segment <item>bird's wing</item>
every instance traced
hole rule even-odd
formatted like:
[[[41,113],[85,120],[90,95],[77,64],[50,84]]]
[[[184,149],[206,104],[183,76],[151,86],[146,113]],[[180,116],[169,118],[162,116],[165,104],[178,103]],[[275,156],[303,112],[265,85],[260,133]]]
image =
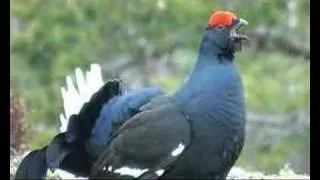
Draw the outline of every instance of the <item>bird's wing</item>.
[[[139,111],[143,111],[150,110],[154,108],[156,108],[162,105],[165,105],[172,102],[173,100],[171,96],[165,95],[163,95],[159,96],[161,95],[157,96],[153,98],[147,103],[140,107]]]
[[[135,116],[124,124],[114,136],[91,168],[91,178],[101,177],[106,178],[117,178],[121,177],[140,178],[154,178],[160,176],[168,170],[174,161],[181,156],[184,151],[190,144],[191,128],[188,121],[176,105],[172,104],[166,104],[153,109],[142,112]]]
[[[120,126],[135,115],[140,112],[140,107],[149,102],[153,98],[158,95],[163,93],[160,88],[156,87],[152,87],[148,88],[144,88],[132,91],[129,92],[121,96],[114,97],[114,98],[104,105],[100,113],[100,115],[95,124],[92,130],[91,135],[87,144],[87,148],[90,153],[95,156],[99,155],[102,149],[108,142],[113,133],[117,131]]]

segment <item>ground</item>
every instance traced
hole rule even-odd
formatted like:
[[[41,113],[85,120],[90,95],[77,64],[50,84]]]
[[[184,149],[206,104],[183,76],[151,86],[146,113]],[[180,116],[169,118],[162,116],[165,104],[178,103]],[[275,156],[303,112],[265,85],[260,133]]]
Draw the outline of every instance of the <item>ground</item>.
[[[230,172],[227,179],[310,179],[310,175],[299,175],[297,174],[286,165],[285,165],[283,169],[280,170],[278,174],[267,175],[261,172],[250,172],[240,167],[233,167]],[[11,153],[10,156],[10,179],[13,178],[17,168],[20,162],[23,158],[28,152],[23,152],[19,153],[15,152],[17,153]],[[53,174],[49,172],[48,174],[48,178],[53,179],[76,179],[71,175],[60,171]]]

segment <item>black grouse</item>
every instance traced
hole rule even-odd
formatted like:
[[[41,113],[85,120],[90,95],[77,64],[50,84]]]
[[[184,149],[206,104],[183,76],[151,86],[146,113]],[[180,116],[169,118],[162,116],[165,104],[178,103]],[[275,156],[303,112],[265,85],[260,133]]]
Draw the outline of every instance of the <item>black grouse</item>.
[[[157,87],[146,88],[124,93],[120,81],[112,81],[107,83],[82,107],[80,112],[70,117],[68,127],[66,132],[58,134],[49,145],[40,150],[32,152],[23,160],[17,172],[16,178],[43,178],[47,168],[53,169],[58,168],[68,171],[79,176],[88,176],[92,178],[139,178],[144,179],[157,178],[161,179],[172,178],[210,178],[221,179],[225,178],[241,152],[244,143],[245,131],[245,106],[241,78],[234,61],[234,53],[241,48],[241,42],[248,38],[238,33],[239,28],[248,23],[244,20],[236,17],[233,13],[226,11],[218,11],[211,15],[202,40],[196,65],[187,82],[174,95],[166,95]]]
[[[245,133],[245,106],[243,88],[240,74],[235,64],[234,53],[241,48],[241,43],[248,38],[238,33],[239,28],[248,24],[244,19],[238,18],[231,12],[225,11],[217,11],[212,15],[204,32],[204,36],[201,42],[197,62],[187,82],[172,95],[153,98],[151,102],[141,108],[140,112],[125,122],[111,138],[91,170],[91,178],[115,178],[126,177],[144,179],[157,178],[161,179],[174,178],[199,178],[224,179],[237,159],[244,145]]]

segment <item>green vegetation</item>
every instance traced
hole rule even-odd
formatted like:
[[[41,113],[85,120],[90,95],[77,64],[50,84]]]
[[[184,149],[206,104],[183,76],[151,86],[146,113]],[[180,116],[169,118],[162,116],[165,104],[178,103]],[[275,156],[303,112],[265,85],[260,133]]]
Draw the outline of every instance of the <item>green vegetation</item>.
[[[62,102],[60,94],[60,87],[65,84],[65,76],[71,73],[77,67],[87,70],[91,63],[98,63],[103,67],[105,80],[115,77],[121,76],[136,87],[156,84],[171,92],[181,84],[193,65],[196,55],[203,28],[212,11],[222,8],[232,9],[239,17],[244,17],[251,24],[243,30],[250,33],[252,41],[251,46],[245,46],[242,52],[238,53],[237,61],[243,76],[248,113],[258,113],[263,120],[265,115],[287,115],[292,112],[309,111],[310,74],[309,61],[301,51],[308,49],[310,40],[309,27],[309,0],[272,1],[264,0],[211,1],[207,0],[158,0],[154,1],[142,0],[129,1],[125,0],[112,1],[104,0],[89,1],[85,0],[57,0],[53,1],[33,0],[11,0],[11,89],[19,90],[25,106],[25,114],[24,121],[28,126],[25,142],[30,148],[36,148],[47,144],[54,134],[58,132],[59,124],[59,115],[62,110]],[[261,124],[248,121],[248,132],[246,144],[243,154],[238,162],[240,166],[275,173],[287,162],[291,163],[296,172],[309,172],[309,128],[299,125],[309,121],[309,116],[298,117],[298,122],[298,126],[291,126],[291,119],[282,119],[285,125],[280,127],[270,125],[267,121]],[[259,37],[254,33],[259,31],[260,26],[271,32],[269,38],[263,39],[264,45],[260,46]],[[295,3],[296,7],[292,12],[287,7],[290,2]],[[297,23],[290,25],[291,19]],[[294,44],[295,52],[290,49]]]

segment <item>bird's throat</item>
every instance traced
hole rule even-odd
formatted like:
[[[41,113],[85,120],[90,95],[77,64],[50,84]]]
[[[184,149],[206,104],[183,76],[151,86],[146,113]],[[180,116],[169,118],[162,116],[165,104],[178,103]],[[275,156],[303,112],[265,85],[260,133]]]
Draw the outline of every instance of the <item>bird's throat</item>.
[[[216,42],[212,40],[211,40],[205,36],[204,36],[201,42],[199,50],[199,55],[198,62],[201,61],[208,59],[215,60],[217,60],[217,62],[226,61],[233,61],[235,52],[232,45],[230,44],[229,44],[225,47],[223,47]]]

